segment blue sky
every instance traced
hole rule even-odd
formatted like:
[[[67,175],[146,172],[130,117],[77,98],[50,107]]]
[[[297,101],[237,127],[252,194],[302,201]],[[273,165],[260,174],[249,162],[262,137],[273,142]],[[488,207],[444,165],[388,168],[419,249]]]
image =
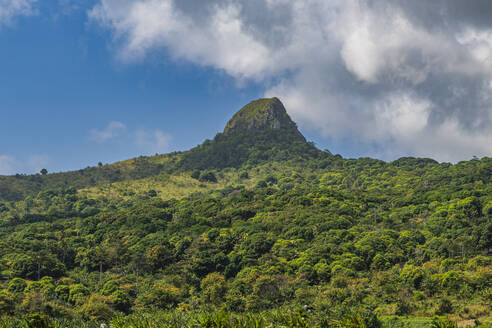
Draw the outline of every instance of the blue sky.
[[[328,1],[314,0],[298,5],[279,0],[232,1],[114,0],[0,0],[0,132],[0,174],[31,173],[46,167],[50,172],[70,170],[150,154],[189,149],[220,131],[234,112],[251,100],[265,96],[278,96],[306,136],[321,148],[350,157],[369,156],[389,160],[404,156],[432,157],[442,161],[456,161],[492,155],[492,100],[482,95],[492,90],[492,63],[487,59],[492,53],[492,29],[480,17],[483,7],[463,13],[463,17],[446,16],[428,17],[419,14],[420,8],[398,2]],[[459,6],[459,2],[449,1],[449,6]]]
[[[33,172],[44,166],[51,172],[55,171],[77,169],[96,164],[100,161],[107,163],[141,155],[188,149],[213,136],[222,129],[229,116],[244,103],[263,94],[261,89],[253,84],[239,88],[231,78],[213,69],[199,67],[189,63],[172,61],[165,56],[129,65],[117,62],[110,48],[108,33],[87,22],[87,8],[81,8],[67,15],[60,15],[52,11],[58,4],[52,3],[34,16],[16,18],[14,24],[1,28],[0,36],[0,110],[4,119],[0,120],[0,154],[10,156],[13,162],[0,173]],[[119,122],[126,126],[115,133],[114,137],[98,139],[93,137],[94,131],[106,131],[111,122]],[[155,137],[156,132],[162,133],[168,140],[159,144]]]

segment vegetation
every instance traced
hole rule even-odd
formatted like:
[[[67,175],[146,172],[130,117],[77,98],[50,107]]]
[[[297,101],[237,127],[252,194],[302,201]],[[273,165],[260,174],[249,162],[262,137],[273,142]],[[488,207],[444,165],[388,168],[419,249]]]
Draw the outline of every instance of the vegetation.
[[[492,322],[492,158],[483,158],[452,164],[425,159],[403,158],[390,163],[366,158],[350,159],[317,150],[312,144],[299,142],[283,129],[250,133],[242,131],[219,136],[188,152],[136,159],[111,165],[101,165],[78,172],[4,178],[8,187],[0,202],[0,312],[3,316],[0,327],[98,327],[102,323],[116,327],[421,327],[490,326]],[[120,174],[117,180],[112,176],[118,169]],[[38,181],[32,191],[30,181]]]

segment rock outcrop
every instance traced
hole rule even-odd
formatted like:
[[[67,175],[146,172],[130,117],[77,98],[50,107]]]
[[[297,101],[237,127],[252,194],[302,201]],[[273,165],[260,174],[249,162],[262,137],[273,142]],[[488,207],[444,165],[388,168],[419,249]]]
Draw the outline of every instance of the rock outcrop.
[[[271,129],[276,130],[288,130],[304,140],[305,140],[301,133],[299,132],[295,123],[291,119],[287,113],[285,108],[282,103],[278,98],[274,97],[275,98],[269,98],[259,99],[251,102],[238,111],[229,121],[223,131],[224,135],[229,135],[237,132],[250,131],[258,131]]]

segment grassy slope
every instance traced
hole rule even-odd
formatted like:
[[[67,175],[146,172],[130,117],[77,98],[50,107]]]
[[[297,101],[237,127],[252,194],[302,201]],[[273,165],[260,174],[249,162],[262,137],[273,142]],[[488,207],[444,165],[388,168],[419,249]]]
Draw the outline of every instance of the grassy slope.
[[[278,162],[273,162],[260,165],[250,168],[229,168],[215,172],[218,181],[216,183],[200,181],[191,177],[191,171],[186,171],[173,174],[162,174],[155,176],[141,179],[110,183],[98,186],[81,189],[77,192],[90,198],[106,197],[113,199],[128,199],[136,194],[142,194],[154,189],[160,198],[167,200],[174,198],[178,199],[186,197],[193,193],[220,190],[229,187],[233,188],[242,187],[248,189],[252,188],[272,174],[278,175],[279,173],[283,176],[297,174],[301,176],[306,176],[310,174],[316,174],[316,170],[304,169],[296,165]],[[245,172],[249,173],[247,178],[241,178],[240,175]]]
[[[159,155],[148,157],[143,156],[136,158],[101,166],[89,167],[80,170],[42,175],[38,174],[34,175],[26,175],[0,176],[0,200],[11,201],[15,201],[20,200],[27,196],[33,196],[42,190],[66,188],[71,187],[78,189],[88,188],[115,182],[138,180],[142,178],[157,175],[173,168],[181,155],[178,153],[170,153],[172,154]]]

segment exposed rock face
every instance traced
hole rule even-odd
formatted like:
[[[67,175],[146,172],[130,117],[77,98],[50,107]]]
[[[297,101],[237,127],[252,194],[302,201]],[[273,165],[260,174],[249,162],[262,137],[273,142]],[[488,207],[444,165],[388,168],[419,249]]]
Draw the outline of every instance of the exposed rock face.
[[[217,133],[213,140],[207,140],[202,144],[184,153],[178,166],[187,170],[219,169],[229,167],[240,167],[247,163],[254,165],[268,161],[301,160],[309,158],[318,158],[322,153],[312,143],[308,143],[295,124],[290,118],[280,100],[276,98],[262,99],[253,101],[242,108],[232,117],[226,126],[223,133]]]
[[[304,139],[304,138],[297,129],[296,124],[291,119],[287,113],[284,106],[277,97],[271,98],[259,99],[251,102],[238,111],[227,124],[224,130],[224,134],[227,135],[240,131],[255,131],[273,129],[284,129],[294,131]]]

